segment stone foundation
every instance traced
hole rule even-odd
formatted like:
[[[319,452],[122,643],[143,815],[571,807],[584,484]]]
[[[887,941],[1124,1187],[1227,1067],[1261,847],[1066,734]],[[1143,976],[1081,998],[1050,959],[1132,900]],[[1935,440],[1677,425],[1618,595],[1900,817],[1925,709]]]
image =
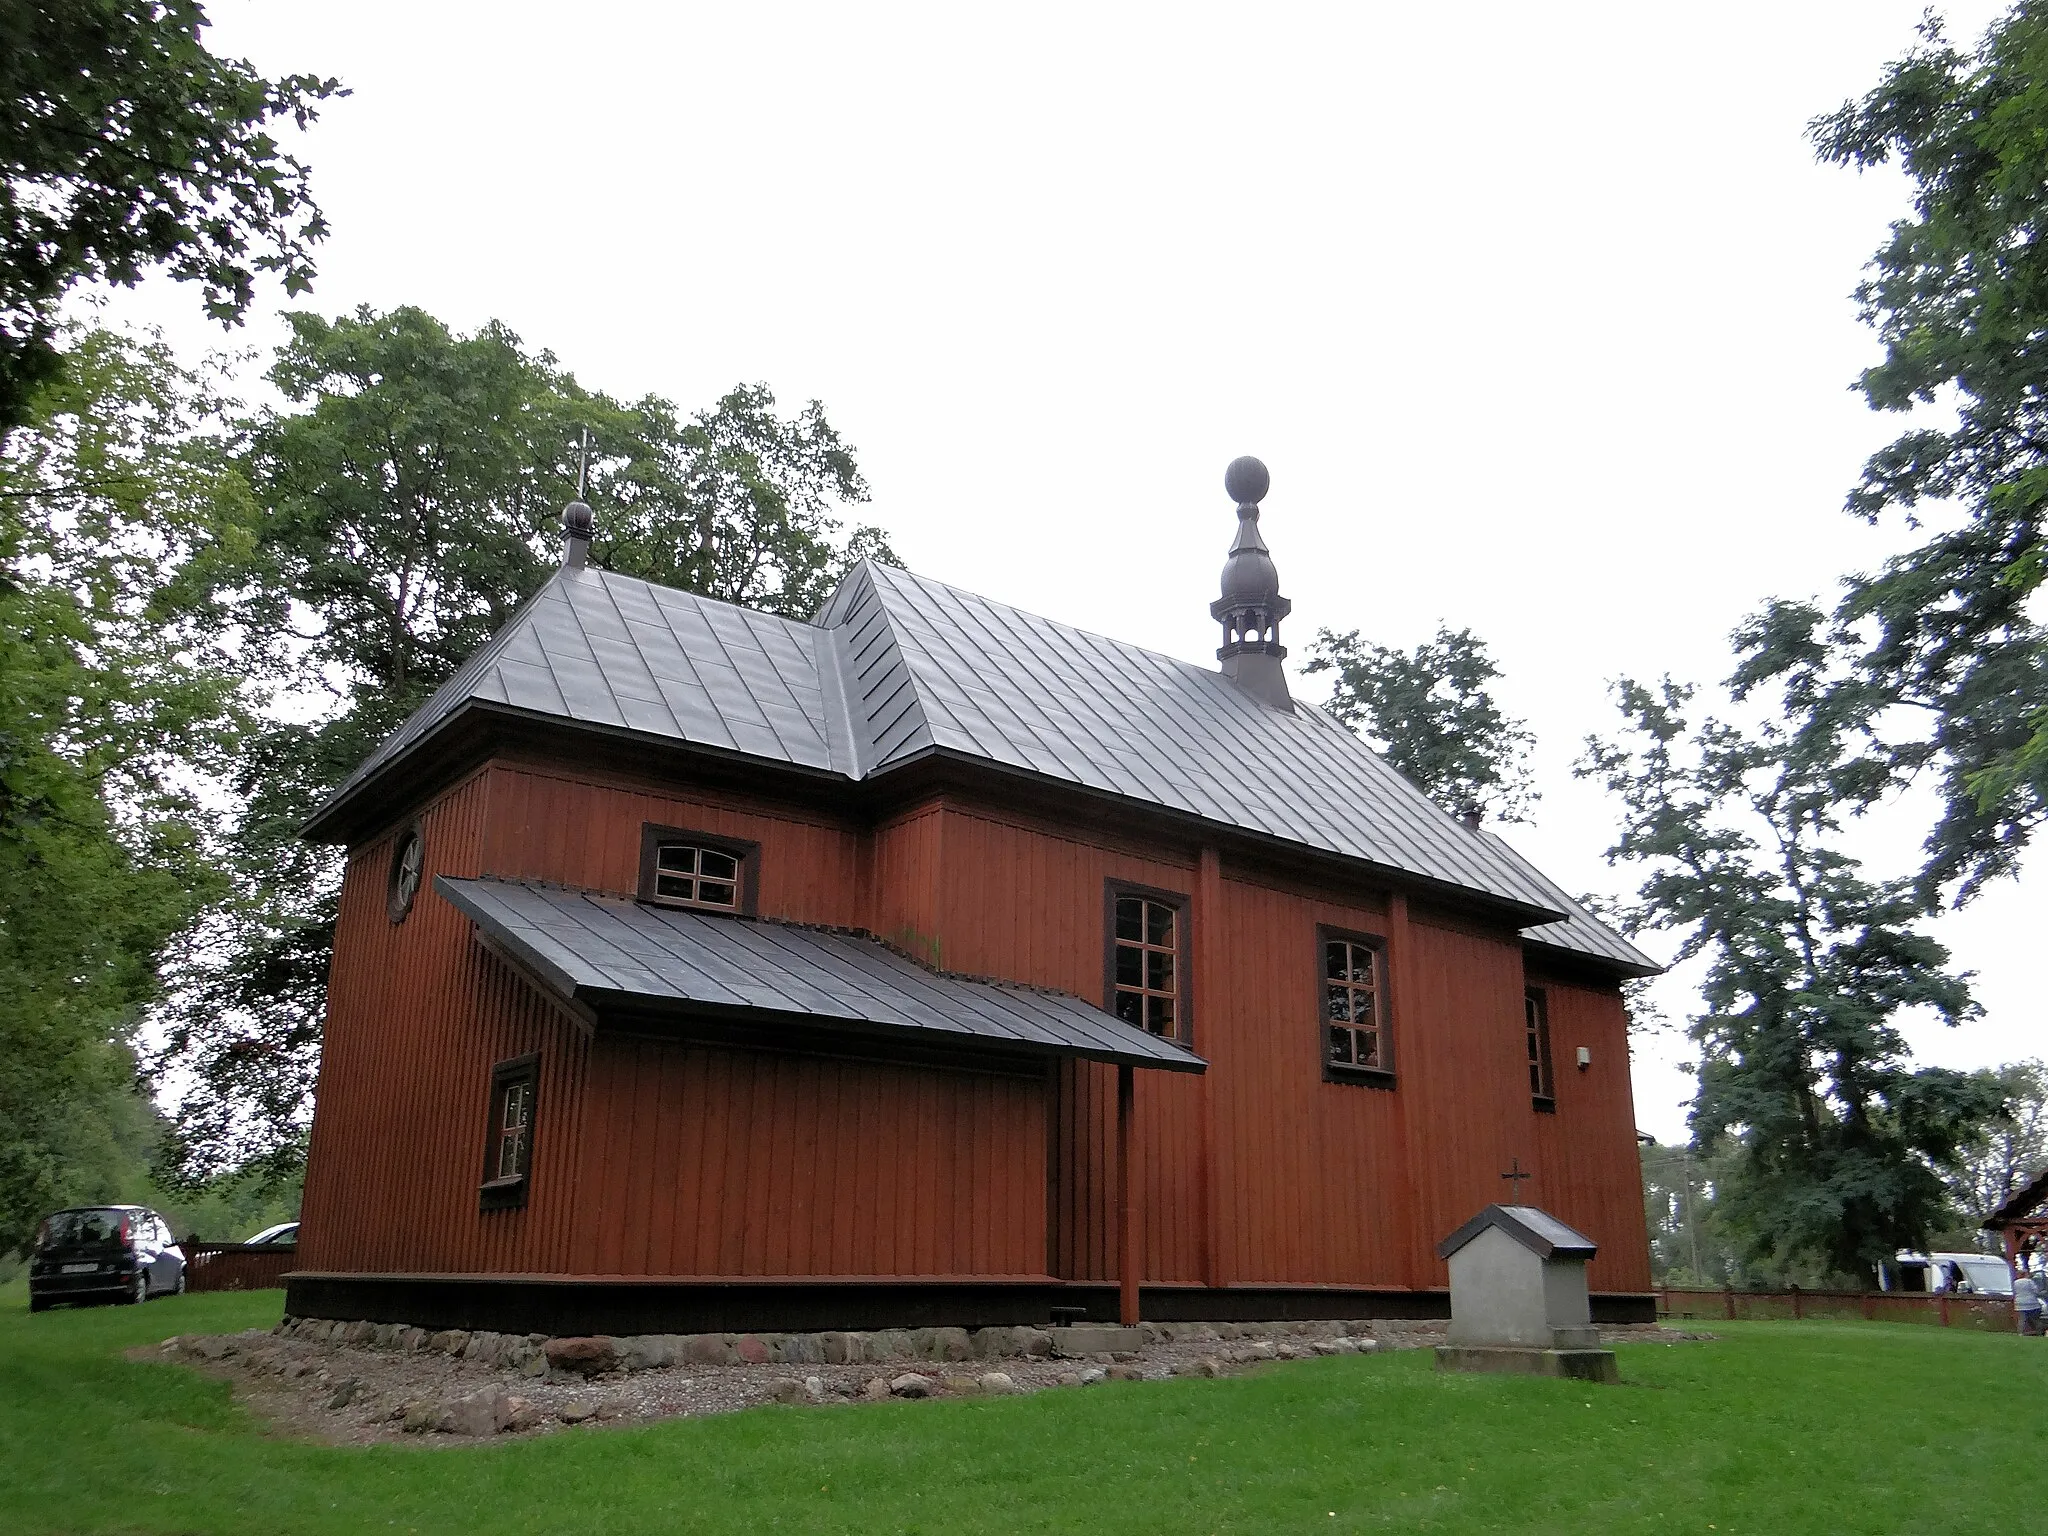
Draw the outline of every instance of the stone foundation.
[[[1619,1380],[1617,1359],[1613,1351],[1596,1348],[1546,1349],[1497,1346],[1439,1345],[1436,1350],[1437,1370],[1551,1376],[1604,1384],[1616,1384]]]
[[[586,1376],[667,1368],[676,1365],[953,1363],[1007,1359],[1115,1360],[1136,1355],[1149,1343],[1238,1344],[1254,1358],[1291,1358],[1303,1355],[1353,1353],[1375,1348],[1374,1335],[1400,1325],[1366,1320],[1259,1323],[1144,1323],[1132,1328],[1087,1323],[1047,1328],[996,1326],[971,1330],[957,1327],[801,1333],[718,1333],[559,1337],[450,1329],[436,1332],[404,1324],[286,1317],[274,1331],[282,1337],[407,1353],[434,1352],[533,1377],[555,1372]]]

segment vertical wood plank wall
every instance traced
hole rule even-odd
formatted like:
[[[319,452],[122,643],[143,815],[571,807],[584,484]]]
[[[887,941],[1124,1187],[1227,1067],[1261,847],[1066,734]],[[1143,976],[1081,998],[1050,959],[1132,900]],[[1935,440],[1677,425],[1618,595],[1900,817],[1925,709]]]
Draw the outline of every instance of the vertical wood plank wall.
[[[761,915],[866,928],[943,968],[1055,987],[1102,1002],[1105,879],[1188,893],[1196,931],[1195,1041],[1209,1077],[1140,1072],[1136,1086],[1142,1253],[1147,1281],[1434,1288],[1446,1280],[1433,1243],[1487,1202],[1510,1197],[1499,1175],[1515,1157],[1537,1177],[1520,1192],[1600,1240],[1594,1289],[1646,1290],[1649,1278],[1627,1074],[1626,1023],[1616,989],[1546,976],[1557,1077],[1557,1113],[1532,1108],[1522,1035],[1523,951],[1517,935],[1365,893],[1337,901],[1311,883],[1233,867],[1200,850],[1084,835],[957,794],[912,807],[872,829],[771,804],[534,762],[499,762],[445,793],[422,815],[429,872],[539,879],[625,894],[636,888],[642,823],[689,827],[759,841]],[[1103,1281],[1115,1276],[1114,1069],[1081,1062],[1029,1079],[721,1051],[587,1033],[469,941],[469,924],[426,888],[408,922],[393,928],[383,913],[389,834],[352,851],[345,886],[305,1212],[304,1265],[321,1270],[667,1275],[1053,1275]],[[1391,988],[1397,1087],[1323,1081],[1318,925],[1402,937]],[[477,1212],[490,1064],[530,1051],[543,1055],[531,1200],[522,1212]],[[1594,1052],[1587,1074],[1571,1065],[1579,1044]]]

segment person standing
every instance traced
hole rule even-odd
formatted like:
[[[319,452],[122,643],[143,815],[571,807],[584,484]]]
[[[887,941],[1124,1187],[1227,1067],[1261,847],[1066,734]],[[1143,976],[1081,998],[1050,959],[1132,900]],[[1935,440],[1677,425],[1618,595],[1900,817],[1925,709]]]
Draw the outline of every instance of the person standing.
[[[2016,1274],[2013,1286],[2013,1302],[2018,1332],[2024,1336],[2036,1336],[2042,1333],[2043,1298],[2040,1286],[2029,1272],[2021,1271]]]

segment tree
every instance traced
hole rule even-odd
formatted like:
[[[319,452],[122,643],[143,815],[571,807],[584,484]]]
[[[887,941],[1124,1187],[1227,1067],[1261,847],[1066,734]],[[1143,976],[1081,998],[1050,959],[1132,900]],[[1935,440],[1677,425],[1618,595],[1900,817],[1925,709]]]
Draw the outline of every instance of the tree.
[[[1535,738],[1522,722],[1505,716],[1493,701],[1488,684],[1501,675],[1482,641],[1466,628],[1454,632],[1440,624],[1433,639],[1409,653],[1363,642],[1359,632],[1318,631],[1304,673],[1335,673],[1329,713],[1366,739],[1384,758],[1448,810],[1477,806],[1504,822],[1528,821],[1536,796],[1527,759]]]
[[[198,0],[0,0],[0,312],[0,441],[24,421],[31,391],[60,371],[59,308],[64,295],[79,281],[131,285],[153,267],[200,284],[208,313],[225,324],[239,321],[251,302],[258,273],[277,273],[289,294],[305,291],[313,275],[311,247],[327,233],[300,161],[282,151],[268,127],[286,118],[303,129],[339,84],[302,73],[268,81],[245,61],[218,59],[203,44],[206,15]]]
[[[198,1179],[252,1166],[282,1177],[298,1166],[314,1083],[339,881],[339,858],[297,837],[309,813],[530,596],[560,562],[560,510],[577,493],[579,444],[587,430],[598,446],[586,494],[598,511],[591,563],[773,611],[808,615],[854,558],[896,559],[878,529],[862,526],[843,538],[835,510],[868,494],[853,459],[816,402],[785,418],[765,385],[742,386],[687,420],[657,396],[627,404],[585,389],[554,359],[495,322],[461,336],[418,309],[365,310],[334,319],[298,313],[268,375],[287,405],[253,425],[245,465],[261,508],[248,560],[219,570],[215,590],[251,636],[245,662],[323,708],[276,714],[246,741],[233,787],[238,807],[227,852],[237,894],[206,926],[168,1017],[163,1064],[187,1083],[165,1172]]]
[[[1924,931],[1911,879],[1871,880],[1841,847],[1842,816],[1886,765],[1858,752],[1854,713],[1839,711],[1823,677],[1822,615],[1778,607],[1765,617],[1785,644],[1803,622],[1809,665],[1774,674],[1780,687],[1752,729],[1713,719],[1689,724],[1692,688],[1622,681],[1616,689],[1627,732],[1617,744],[1592,739],[1578,773],[1601,780],[1622,804],[1622,831],[1608,858],[1644,867],[1631,925],[1679,934],[1678,961],[1704,957],[1703,1011],[1690,1025],[1702,1055],[1691,1123],[1696,1150],[1733,1143],[1715,1205],[1749,1258],[1785,1269],[1807,1264],[1867,1281],[1873,1265],[1901,1246],[1918,1246],[1949,1214],[1940,1169],[2003,1106],[2001,1089],[1985,1075],[1911,1066],[1898,1018],[1921,1009],[1953,1025],[1978,1013],[1965,978],[1950,971],[1948,951]],[[1759,683],[1738,673],[1735,702],[1749,701]]]
[[[135,1031],[184,930],[222,886],[203,836],[199,786],[222,767],[239,725],[238,678],[201,590],[200,567],[241,527],[248,496],[225,454],[215,401],[202,378],[177,368],[162,347],[94,333],[78,337],[0,455],[0,1248],[23,1242],[41,1211],[68,1197],[89,1197],[131,1151],[120,1128],[149,1122],[136,1088]]]
[[[2048,502],[2048,353],[2038,342],[2048,322],[2048,252],[2039,236],[2048,215],[2048,0],[2020,0],[1972,52],[1956,49],[1930,14],[1917,49],[1888,67],[1875,89],[1811,125],[1821,159],[1860,168],[1896,163],[1913,187],[1913,213],[1895,223],[1857,292],[1863,315],[1883,340],[1884,360],[1863,373],[1858,386],[1873,409],[1904,413],[1936,406],[1939,424],[1917,422],[1869,459],[1847,508],[1870,522],[1895,517],[1924,537],[1873,573],[1849,577],[1831,643],[1853,672],[1842,686],[1895,778],[1931,771],[1938,779],[1945,809],[1928,838],[1919,892],[1931,902],[1952,886],[1959,902],[2015,867],[2048,807],[2048,642],[2034,598],[2048,572],[2042,513]]]
[[[2007,1114],[1987,1124],[1960,1148],[1948,1168],[1951,1191],[1971,1233],[1976,1233],[1978,1223],[2048,1167],[2048,1063],[2035,1059],[2001,1066],[1993,1073],[2007,1102]]]

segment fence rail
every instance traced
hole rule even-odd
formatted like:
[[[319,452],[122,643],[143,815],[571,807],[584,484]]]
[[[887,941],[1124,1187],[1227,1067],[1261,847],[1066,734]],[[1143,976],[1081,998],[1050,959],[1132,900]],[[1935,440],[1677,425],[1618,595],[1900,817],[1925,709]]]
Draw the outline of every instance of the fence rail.
[[[1659,1288],[1658,1297],[1659,1316],[1672,1320],[1751,1319],[1779,1320],[1856,1319],[1918,1323],[1993,1331],[2013,1331],[2016,1326],[2011,1302],[2005,1298],[1871,1291],[1793,1290],[1774,1292]]]
[[[186,1281],[188,1291],[234,1291],[283,1287],[284,1276],[296,1266],[296,1245],[269,1243],[259,1244],[207,1243],[188,1240],[179,1245],[187,1260]]]

